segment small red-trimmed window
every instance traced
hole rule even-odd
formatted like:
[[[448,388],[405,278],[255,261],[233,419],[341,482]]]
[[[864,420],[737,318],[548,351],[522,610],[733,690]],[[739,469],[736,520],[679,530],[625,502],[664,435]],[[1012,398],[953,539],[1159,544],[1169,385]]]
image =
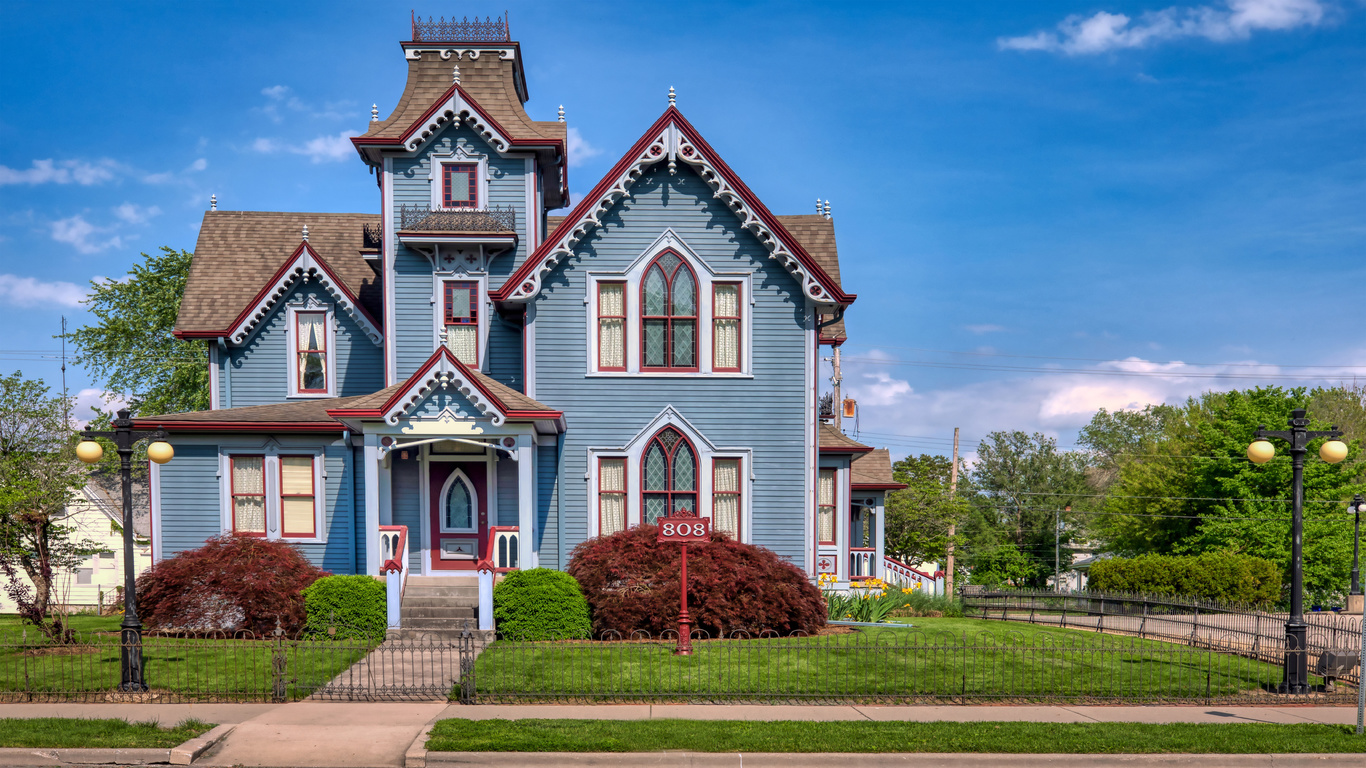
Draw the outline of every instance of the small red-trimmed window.
[[[674,370],[697,371],[697,281],[691,270],[681,258],[672,252],[665,252],[658,257],[646,271],[642,286],[641,314],[642,318],[641,349],[643,370]]]
[[[444,342],[458,360],[470,366],[478,366],[478,306],[479,296],[478,283],[470,281],[449,281],[444,284]]]
[[[447,163],[442,165],[442,207],[447,208],[457,208],[478,209],[478,165],[467,163]]]
[[[741,370],[740,360],[741,350],[741,286],[737,283],[720,283],[713,286],[713,370],[737,372]]]
[[[231,468],[232,528],[234,533],[252,536],[266,536],[265,519],[266,515],[265,496],[264,456],[257,455],[251,456],[238,455],[231,458]]]
[[[625,296],[625,283],[617,282],[599,282],[598,287],[598,349],[600,370],[625,371],[625,327],[626,319]]]
[[[818,494],[818,539],[820,544],[835,544],[835,469],[823,469],[819,471]]]
[[[299,393],[324,394],[328,392],[327,375],[327,356],[328,352],[326,338],[327,312],[296,312],[297,384]]]
[[[280,510],[282,535],[287,538],[316,538],[315,496],[313,467],[315,462],[312,456],[286,456],[280,456]]]
[[[599,526],[599,534],[604,537],[626,529],[626,458],[601,458],[599,462],[599,484],[598,497],[600,521]]]
[[[737,458],[718,458],[713,461],[713,489],[712,522],[713,529],[725,532],[738,541],[740,537],[741,483],[741,460]]]

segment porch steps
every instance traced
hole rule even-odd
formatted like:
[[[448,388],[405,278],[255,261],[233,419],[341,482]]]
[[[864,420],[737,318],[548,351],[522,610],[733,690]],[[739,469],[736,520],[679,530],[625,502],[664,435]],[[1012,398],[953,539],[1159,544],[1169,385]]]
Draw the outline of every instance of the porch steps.
[[[477,578],[469,576],[408,576],[400,609],[401,633],[454,636],[462,632],[468,623],[477,635],[478,593]]]

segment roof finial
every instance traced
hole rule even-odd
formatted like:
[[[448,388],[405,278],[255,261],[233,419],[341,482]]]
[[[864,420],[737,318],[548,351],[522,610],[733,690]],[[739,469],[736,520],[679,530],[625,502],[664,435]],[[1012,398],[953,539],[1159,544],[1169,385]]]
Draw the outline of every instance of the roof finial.
[[[561,104],[558,110],[558,120],[561,124],[565,122],[565,114],[563,105]]]
[[[670,86],[669,91],[669,107],[676,107],[676,95],[674,87]]]
[[[302,230],[302,238],[305,243],[309,240],[309,235],[308,228],[307,224],[304,224]]]
[[[379,121],[379,114],[378,110],[377,103],[372,104],[371,117],[371,122],[375,122]]]
[[[816,212],[818,215],[822,215],[822,202],[820,198],[816,198]]]
[[[461,78],[459,69],[458,64],[453,67],[452,77],[454,84],[460,84]]]
[[[217,203],[216,194],[211,194],[210,207],[210,211],[217,211]]]
[[[827,198],[824,203],[824,214],[825,218],[830,219],[831,217],[831,207],[830,202]]]

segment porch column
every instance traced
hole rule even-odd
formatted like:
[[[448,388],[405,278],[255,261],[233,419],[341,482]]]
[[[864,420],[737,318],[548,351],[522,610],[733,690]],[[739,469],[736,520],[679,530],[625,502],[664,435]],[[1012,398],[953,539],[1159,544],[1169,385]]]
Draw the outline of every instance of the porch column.
[[[536,506],[533,458],[534,450],[533,438],[528,435],[520,435],[517,440],[519,531],[518,540],[518,563],[520,568],[525,569],[535,568],[537,560],[534,548],[536,516]]]
[[[879,497],[876,502],[875,511],[875,545],[876,549],[874,566],[871,570],[872,576],[886,580],[884,559],[885,554],[884,525],[884,501]]]
[[[380,516],[380,493],[379,464],[380,460],[378,436],[373,434],[365,434],[364,439],[364,483],[365,499],[364,510],[365,528],[363,539],[365,543],[365,565],[366,573],[373,576],[380,576],[381,559],[379,534]]]

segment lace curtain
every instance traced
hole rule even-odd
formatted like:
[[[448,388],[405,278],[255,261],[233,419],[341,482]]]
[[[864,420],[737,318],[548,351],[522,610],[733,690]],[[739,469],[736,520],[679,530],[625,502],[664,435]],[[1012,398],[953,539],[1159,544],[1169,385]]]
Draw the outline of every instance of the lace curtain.
[[[477,325],[469,325],[447,325],[446,330],[446,345],[457,359],[468,365],[477,365]]]
[[[715,529],[727,532],[734,538],[738,538],[739,532],[740,480],[739,459],[717,459],[715,463],[714,476],[713,525]]]
[[[264,457],[234,457],[232,461],[232,485],[235,531],[243,533],[265,533],[264,478]]]
[[[818,492],[819,496],[818,521],[819,541],[826,542],[834,541],[834,517],[835,507],[834,472],[830,470],[821,470],[819,474]]]
[[[605,536],[624,530],[626,526],[625,459],[604,459],[600,464],[600,534]]]
[[[711,323],[716,336],[716,358],[711,364],[717,368],[740,368],[740,293],[739,286],[731,285],[717,285],[716,290],[716,301],[711,313],[716,319]]]
[[[325,325],[326,317],[325,313],[307,312],[296,314],[298,327],[299,371],[299,390],[320,391],[327,389],[325,355]]]
[[[599,341],[599,367],[604,368],[621,368],[625,367],[624,350],[624,285],[619,283],[605,283],[599,285],[599,324],[600,328]]]

